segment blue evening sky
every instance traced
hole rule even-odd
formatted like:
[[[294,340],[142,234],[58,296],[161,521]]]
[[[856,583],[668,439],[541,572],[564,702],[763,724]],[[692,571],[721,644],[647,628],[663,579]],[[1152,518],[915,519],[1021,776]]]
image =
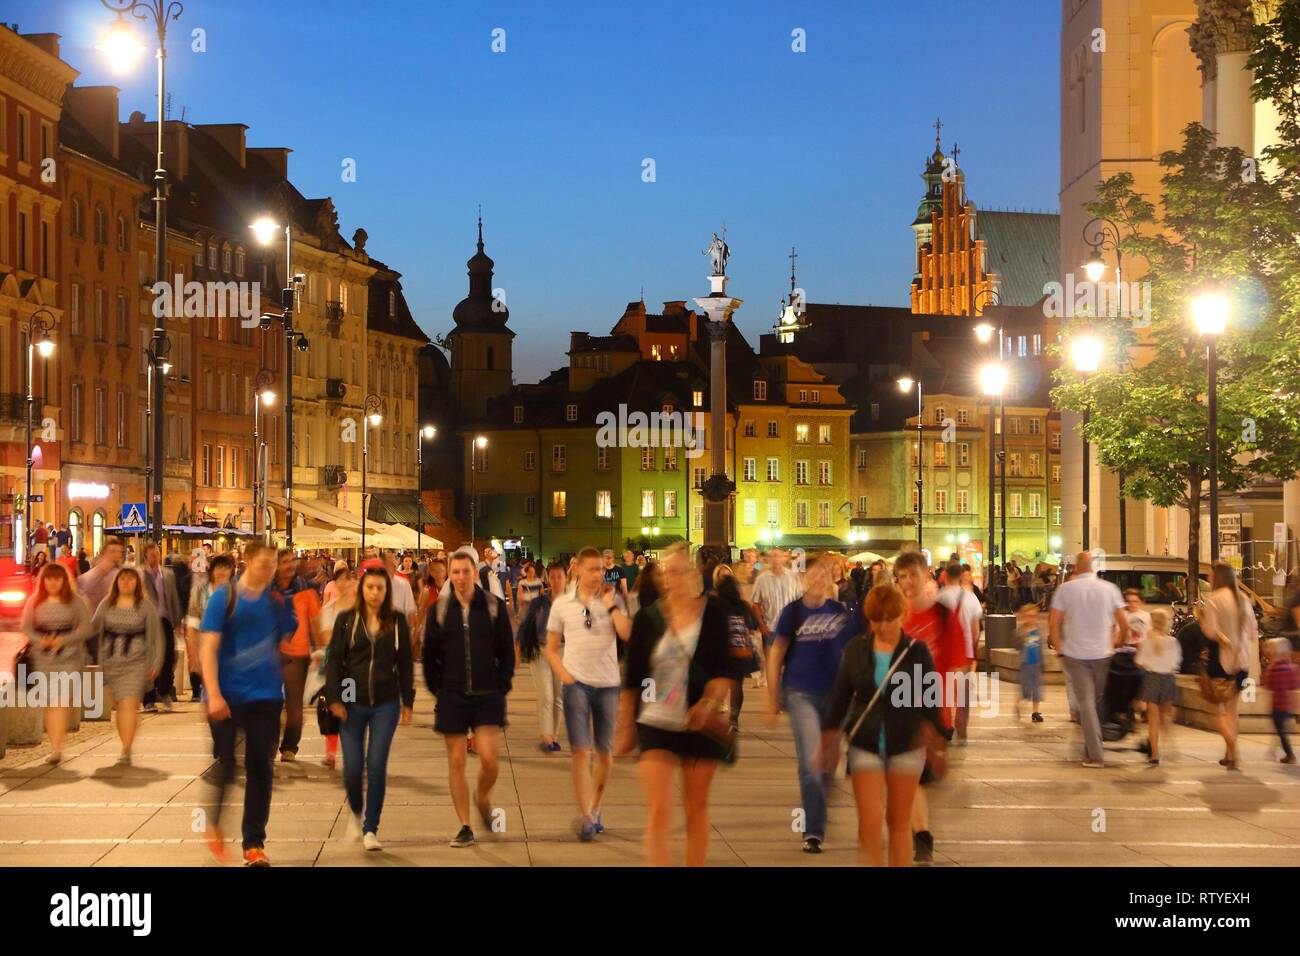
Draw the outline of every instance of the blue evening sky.
[[[388,0],[190,0],[168,43],[173,119],[247,123],[249,145],[291,147],[290,176],[306,196],[333,196],[345,237],[362,225],[372,253],[400,271],[413,313],[429,335],[449,330],[451,309],[466,292],[465,260],[473,253],[475,208],[482,203],[487,247],[512,314],[517,381],[532,381],[563,363],[570,329],[606,333],[643,285],[648,305],[708,293],[708,265],[702,251],[725,219],[732,253],[730,292],[746,301],[736,318],[752,344],[771,326],[788,285],[790,245],[798,246],[799,283],[811,301],[906,306],[913,263],[912,221],[921,193],[920,171],[941,115],[945,151],[957,140],[971,198],[983,208],[1056,209],[1058,189],[1059,4],[1053,0],[931,0],[903,4],[881,0],[719,0],[695,3],[551,0],[424,2]],[[137,108],[154,117],[152,60],[124,79],[110,72],[93,46],[110,16],[97,0],[6,0],[5,18],[25,32],[58,32],[82,83],[120,85],[123,117]],[[191,52],[189,30],[206,30],[207,52]],[[340,181],[345,158],[356,159],[357,182]],[[791,51],[794,29],[806,30],[807,53]],[[504,29],[506,52],[492,53],[492,31]],[[656,182],[642,182],[644,159],[654,159]]]

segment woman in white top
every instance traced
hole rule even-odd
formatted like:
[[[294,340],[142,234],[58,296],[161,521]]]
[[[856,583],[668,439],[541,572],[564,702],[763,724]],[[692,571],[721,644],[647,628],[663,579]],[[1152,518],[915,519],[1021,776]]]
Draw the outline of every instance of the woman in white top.
[[[1168,737],[1177,690],[1175,675],[1181,664],[1181,646],[1178,640],[1169,633],[1170,616],[1167,610],[1158,607],[1150,612],[1150,627],[1146,630],[1136,651],[1136,665],[1143,670],[1139,699],[1146,703],[1150,748],[1149,764],[1156,767],[1160,764],[1160,738]]]
[[[1218,729],[1225,742],[1226,753],[1220,764],[1231,770],[1239,770],[1237,747],[1238,725],[1238,697],[1247,677],[1259,677],[1258,629],[1252,608],[1237,586],[1236,573],[1232,566],[1224,562],[1215,562],[1211,569],[1212,590],[1207,600],[1202,628],[1210,645],[1207,672],[1213,685],[1224,690],[1223,700],[1216,700]]]

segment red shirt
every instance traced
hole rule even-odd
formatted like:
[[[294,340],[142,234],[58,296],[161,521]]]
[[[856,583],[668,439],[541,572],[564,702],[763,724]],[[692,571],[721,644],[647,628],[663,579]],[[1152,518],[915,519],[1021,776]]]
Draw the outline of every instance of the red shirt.
[[[969,661],[966,652],[966,641],[959,617],[936,602],[922,612],[910,611],[904,621],[903,630],[907,635],[925,643],[934,661],[936,670],[945,677],[945,704],[950,695],[948,674],[961,670]],[[952,727],[951,707],[944,706],[942,710],[943,720],[946,726]]]
[[[62,566],[67,570],[70,577],[74,579],[79,575],[79,566],[77,558],[73,556],[66,556],[57,559],[57,563]]]

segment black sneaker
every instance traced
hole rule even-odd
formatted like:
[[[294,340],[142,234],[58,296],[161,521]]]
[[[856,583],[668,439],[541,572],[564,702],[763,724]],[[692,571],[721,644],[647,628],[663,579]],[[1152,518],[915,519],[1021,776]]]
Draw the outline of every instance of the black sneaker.
[[[462,848],[474,845],[476,841],[473,831],[468,825],[463,825],[454,839],[450,841],[449,846],[456,848]]]
[[[811,854],[820,854],[822,851],[822,839],[818,837],[809,837],[804,840],[802,847],[803,852]]]
[[[1032,722],[1044,722],[1044,718],[1040,712],[1034,712],[1031,717]]]
[[[914,852],[914,863],[923,864],[931,864],[933,860],[933,850],[934,842],[932,834],[928,831],[920,831],[913,834]]]

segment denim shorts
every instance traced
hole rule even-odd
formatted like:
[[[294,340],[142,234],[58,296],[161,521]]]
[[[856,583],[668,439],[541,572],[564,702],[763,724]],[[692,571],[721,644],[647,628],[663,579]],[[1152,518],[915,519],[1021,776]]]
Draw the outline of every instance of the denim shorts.
[[[851,745],[848,749],[848,769],[850,773],[865,772],[881,772],[913,775],[919,778],[925,766],[926,754],[925,748],[919,748],[896,755],[877,754]]]
[[[570,750],[594,749],[601,753],[610,753],[612,749],[620,692],[619,686],[595,687],[579,682],[563,685],[563,709]]]

